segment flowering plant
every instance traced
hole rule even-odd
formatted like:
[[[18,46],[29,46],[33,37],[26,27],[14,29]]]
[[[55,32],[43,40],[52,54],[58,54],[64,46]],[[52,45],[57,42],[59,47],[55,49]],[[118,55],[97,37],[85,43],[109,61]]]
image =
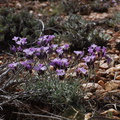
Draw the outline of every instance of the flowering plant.
[[[41,36],[36,43],[36,47],[34,47],[26,48],[27,40],[27,38],[14,37],[13,40],[17,43],[15,44],[14,49],[10,49],[14,52],[18,52],[23,54],[23,59],[22,61],[18,61],[10,64],[8,66],[14,73],[15,76],[18,69],[21,65],[23,72],[18,74],[25,74],[23,79],[25,79],[25,81],[23,81],[27,84],[21,84],[21,88],[25,91],[29,91],[33,92],[34,90],[34,93],[32,93],[32,96],[41,96],[40,98],[44,96],[45,97],[46,95],[47,99],[48,97],[47,102],[58,103],[67,103],[72,102],[72,100],[75,96],[80,97],[83,95],[83,91],[82,93],[80,88],[81,84],[81,80],[90,79],[89,78],[91,72],[92,75],[91,69],[95,69],[95,61],[103,59],[103,58],[108,60],[106,49],[106,47],[101,47],[94,44],[92,45],[88,48],[88,52],[86,55],[84,51],[74,51],[74,55],[71,55],[66,54],[66,52],[69,48],[69,44],[65,44],[61,46],[60,46],[56,44],[52,44],[52,39],[56,38],[55,37],[54,35],[44,35],[46,36]],[[72,68],[70,67],[74,68],[75,75],[74,80],[71,76],[69,79],[69,70]],[[80,63],[84,61],[84,66],[78,66],[79,62]],[[19,52],[18,47],[22,47],[20,51]],[[73,56],[77,60],[75,61],[74,62]],[[77,65],[77,67],[74,66]]]

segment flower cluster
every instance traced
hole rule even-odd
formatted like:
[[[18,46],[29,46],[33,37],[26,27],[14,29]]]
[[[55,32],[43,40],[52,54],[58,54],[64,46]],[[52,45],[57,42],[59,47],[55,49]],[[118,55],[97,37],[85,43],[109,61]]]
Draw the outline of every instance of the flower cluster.
[[[33,69],[37,71],[39,75],[40,74],[43,74],[46,69],[46,67],[42,64],[40,64],[36,66],[33,65],[35,65],[34,60],[35,56],[40,59],[48,58],[47,57],[47,53],[50,53],[50,51],[54,51],[57,47],[59,45],[53,44],[51,46],[51,40],[56,36],[52,35],[44,35],[46,36],[42,36],[39,38],[37,43],[39,47],[35,47],[25,48],[27,46],[25,46],[27,43],[27,38],[23,38],[17,37],[16,36],[11,40],[14,40],[16,45],[11,48],[11,50],[15,52],[15,53],[18,52],[18,51],[23,53],[28,60],[26,60],[22,62],[12,63],[8,65],[9,68],[15,71],[15,68],[16,70],[18,65],[22,65],[25,69],[31,73],[32,73],[32,71]]]
[[[74,51],[74,53],[78,56],[76,58],[78,59],[79,58],[84,61],[86,65],[85,66],[87,65],[88,69],[91,68],[89,69],[94,69],[95,67],[95,61],[98,60],[99,62],[102,58],[106,58],[105,59],[109,65],[110,61],[111,63],[111,58],[107,56],[107,51],[106,47],[103,46],[103,47],[95,45],[96,44],[92,44],[89,48],[88,46],[88,53],[85,57],[84,54],[84,52],[82,51]],[[86,75],[87,73],[87,72],[86,68],[82,67],[80,69],[79,67],[76,71],[77,76],[81,76],[82,74]]]
[[[51,44],[51,40],[56,37],[53,35],[44,35],[46,36],[41,36],[38,40],[37,44],[40,46],[48,46],[48,44]]]
[[[23,38],[17,37],[16,36],[11,40],[15,41],[16,45],[12,45],[14,46],[10,49],[14,52],[21,51],[22,51],[25,46],[27,43],[27,38]]]
[[[56,44],[52,44],[51,40],[56,37],[53,35],[44,35],[46,36],[42,36],[39,38],[37,43],[38,47],[35,47],[25,48],[25,46],[27,43],[26,38],[14,37],[13,39],[16,43],[18,46],[22,48],[21,51],[26,57],[27,60],[26,60],[22,62],[12,63],[7,66],[14,71],[16,70],[18,65],[22,65],[25,69],[27,71],[29,71],[29,73],[32,73],[32,69],[33,70],[37,71],[38,75],[43,75],[49,66],[52,66],[56,74],[61,80],[64,79],[66,72],[70,66],[72,59],[70,59],[66,58],[66,56],[65,52],[69,49],[69,45],[67,44],[61,45],[63,46],[59,46]],[[94,69],[94,64],[96,60],[97,59],[101,60],[104,56],[106,58],[109,63],[110,61],[110,59],[107,55],[106,47],[96,46],[98,45],[92,44],[88,49],[88,54],[86,55],[84,51],[74,51],[74,53],[76,57],[76,59],[80,61],[84,61],[85,66],[88,66],[86,67],[78,67],[76,70],[76,75],[79,76],[83,76],[87,75],[88,70],[86,70],[90,68]],[[58,56],[57,57],[51,60],[50,54],[51,54],[54,53]],[[38,59],[39,63],[35,63],[36,59],[37,57]],[[11,49],[15,49],[14,51],[16,52],[18,50],[16,50],[15,46]]]
[[[64,58],[60,59],[62,58],[55,58],[55,59],[51,61],[50,65],[52,65],[56,71],[56,69],[66,69],[67,69],[67,68],[69,64],[68,59]]]
[[[39,64],[39,65],[34,67],[34,70],[38,71],[39,76],[40,75],[45,73],[43,72],[48,68],[43,64]]]

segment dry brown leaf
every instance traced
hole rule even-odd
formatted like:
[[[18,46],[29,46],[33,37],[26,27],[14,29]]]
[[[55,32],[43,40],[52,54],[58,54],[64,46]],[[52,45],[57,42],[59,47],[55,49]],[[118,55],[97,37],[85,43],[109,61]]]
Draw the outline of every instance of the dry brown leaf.
[[[95,93],[97,95],[104,95],[105,92],[106,94],[106,90],[102,89],[103,90],[96,90]]]
[[[89,120],[91,117],[92,113],[86,113],[84,119],[85,120]]]
[[[113,59],[116,61],[120,59],[120,57],[116,54],[115,54]],[[120,64],[117,65],[120,67]]]
[[[92,96],[94,95],[90,92],[87,92],[85,96],[84,97],[85,100],[91,99],[89,98]]]
[[[100,114],[106,114],[110,112],[114,115],[119,115],[120,113],[120,112],[112,108],[110,109],[105,111]]]

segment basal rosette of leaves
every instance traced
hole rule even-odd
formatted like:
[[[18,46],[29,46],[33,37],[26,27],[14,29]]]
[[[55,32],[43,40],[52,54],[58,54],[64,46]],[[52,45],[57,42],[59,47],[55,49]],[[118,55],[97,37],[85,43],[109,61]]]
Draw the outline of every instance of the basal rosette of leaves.
[[[32,40],[36,38],[38,38],[40,34],[40,33],[42,30],[42,26],[40,22],[34,18],[35,17],[28,12],[29,11],[24,10],[19,12],[15,12],[15,9],[14,8],[4,7],[5,8],[0,8],[0,42],[2,42],[6,44],[11,44],[14,42],[10,40],[15,36],[26,37],[27,37],[27,38],[29,42],[29,43],[34,41]]]
[[[63,39],[68,42],[70,43],[70,48],[72,51],[77,50],[83,50],[83,48],[85,49],[91,45],[94,44],[102,46],[107,46],[107,43],[110,38],[111,38],[110,35],[108,35],[104,33],[100,30],[96,28],[96,22],[92,21],[87,21],[82,18],[82,16],[72,14],[66,22],[64,23],[65,31],[61,36],[61,39]]]
[[[114,28],[115,31],[119,31],[120,19],[120,12],[119,11],[115,11],[113,15],[108,19],[106,19],[105,24],[106,24],[111,27],[115,27]]]
[[[88,5],[89,1],[85,2],[87,1],[81,0],[61,0],[61,7],[64,13],[69,15],[69,14],[73,13],[72,14],[80,13],[82,15],[89,15],[91,11],[91,8],[89,4]]]
[[[90,11],[102,13],[104,12],[108,12],[109,7],[113,7],[119,5],[120,1],[118,0],[91,0],[87,1],[83,0],[61,0],[61,5],[63,12],[67,14],[72,14],[70,13],[74,14],[78,13],[82,15],[88,15],[92,12]]]
[[[89,4],[91,5],[91,9],[95,12],[103,13],[104,12],[108,12],[109,7],[113,7],[117,6],[120,2],[119,0],[94,0]]]
[[[11,78],[13,82],[15,78],[15,81],[17,78],[18,83],[16,83],[16,86],[18,86],[24,91],[28,94],[31,99],[41,101],[45,103],[49,103],[55,105],[59,105],[57,104],[64,105],[62,104],[67,105],[74,103],[79,103],[80,99],[84,97],[84,92],[86,92],[82,90],[82,83],[84,83],[89,80],[90,75],[93,74],[93,70],[96,69],[95,62],[96,60],[100,60],[104,58],[107,63],[109,64],[111,60],[107,55],[106,47],[96,46],[98,45],[93,44],[88,48],[88,52],[86,56],[83,51],[79,51],[75,50],[72,55],[68,55],[67,52],[69,48],[69,44],[60,45],[56,44],[53,44],[53,39],[56,37],[53,35],[44,35],[46,36],[41,36],[36,43],[36,47],[34,47],[26,48],[27,40],[27,38],[15,37],[12,40],[16,43],[11,49],[13,53],[17,55],[17,57],[20,57],[19,54],[23,54],[22,61],[21,60],[21,59],[15,62],[8,65],[8,68],[11,69],[12,74],[8,82],[9,82]],[[84,61],[84,67],[75,67],[73,72],[75,73],[75,77],[66,77],[70,75],[68,71],[79,63]],[[73,56],[74,56],[76,60],[74,60]],[[99,65],[98,63],[98,67],[99,69]]]

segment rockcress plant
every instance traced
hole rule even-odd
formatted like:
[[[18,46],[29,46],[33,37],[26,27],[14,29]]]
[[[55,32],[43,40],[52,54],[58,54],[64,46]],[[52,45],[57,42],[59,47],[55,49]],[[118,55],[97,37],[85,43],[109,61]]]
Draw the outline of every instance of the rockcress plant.
[[[67,73],[68,75],[68,69],[71,69],[71,62],[72,64],[75,62],[71,55],[69,58],[66,52],[69,48],[69,45],[67,44],[60,46],[56,44],[52,44],[52,39],[56,38],[55,37],[54,35],[44,35],[46,36],[41,36],[38,40],[35,47],[26,48],[27,44],[27,38],[14,37],[13,39],[15,42],[17,44],[10,49],[14,52],[22,53],[24,57],[24,61],[19,61],[9,64],[8,66],[14,73],[17,71],[17,67],[22,66],[30,75],[33,80],[37,75],[38,80],[30,89],[34,89],[35,84],[37,88],[37,89],[41,89],[41,91],[46,90],[50,94],[46,97],[48,97],[54,101],[53,98],[57,99],[58,100],[60,96],[63,96],[63,92],[66,92],[65,96],[64,94],[65,99],[64,103],[68,98],[69,96],[69,101],[67,102],[70,102],[74,95],[80,96],[80,82],[79,78],[80,78],[87,77],[90,72],[88,72],[92,69],[90,68],[95,69],[94,65],[96,60],[100,60],[103,58],[108,59],[105,61],[110,61],[110,57],[107,57],[106,47],[101,47],[94,44],[92,45],[88,48],[88,52],[86,55],[84,51],[74,51],[75,57],[75,58],[78,62],[77,64],[80,62],[84,62],[85,67],[78,67],[74,69],[75,70],[77,79],[75,77],[72,83],[69,80],[66,76]],[[53,53],[54,53],[56,57],[52,58]],[[75,93],[71,94],[70,91],[75,91]],[[38,83],[40,81],[39,85],[38,87]],[[41,84],[43,86],[40,88]],[[61,84],[61,80],[63,81]],[[64,90],[66,87],[66,91]],[[22,48],[20,49],[17,48]],[[31,82],[33,81],[28,81]]]

